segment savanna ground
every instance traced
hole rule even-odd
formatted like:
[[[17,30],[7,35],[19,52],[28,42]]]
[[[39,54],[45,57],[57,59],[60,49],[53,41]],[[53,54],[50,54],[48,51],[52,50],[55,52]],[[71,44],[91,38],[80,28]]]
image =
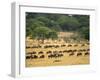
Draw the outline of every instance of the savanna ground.
[[[36,58],[26,59],[26,67],[34,67],[39,66],[37,67],[42,66],[50,66],[65,65],[76,65],[89,64],[89,59],[90,61],[89,56],[89,54],[86,54],[88,52],[89,53],[89,42],[84,41],[79,43],[80,42],[74,43],[76,42],[66,43],[65,41],[61,40],[60,41],[56,40],[44,40],[44,43],[41,43],[41,41],[34,40],[27,38],[26,41],[26,45],[32,47],[33,45],[37,46],[41,46],[41,48],[26,48],[26,56],[29,55],[30,57],[30,54],[27,54],[31,52],[36,52],[35,54],[31,54],[34,56],[34,55],[38,56],[38,58]],[[56,57],[48,58],[48,55],[53,54],[53,51],[62,51],[61,55],[62,54],[64,55],[60,57]],[[55,47],[50,48],[52,47],[48,48],[45,48],[43,47],[47,45],[56,45],[54,46],[58,45],[60,47],[55,48]],[[72,52],[64,52],[63,54],[63,50],[64,51],[67,50],[78,50],[72,53],[74,54],[71,55]],[[68,37],[74,33],[65,33],[67,36]],[[48,51],[52,51],[52,53],[47,54]],[[41,55],[45,55],[44,56],[43,58],[40,58]],[[39,52],[44,52],[41,54],[39,54]],[[61,45],[66,45],[62,47],[61,46]],[[67,46],[70,45],[72,46]],[[81,51],[82,50],[84,51]],[[82,54],[79,54],[80,53]]]

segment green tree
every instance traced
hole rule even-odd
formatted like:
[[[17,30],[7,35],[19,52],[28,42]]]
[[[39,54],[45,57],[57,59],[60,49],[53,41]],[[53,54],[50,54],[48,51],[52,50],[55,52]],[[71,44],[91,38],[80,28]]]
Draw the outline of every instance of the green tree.
[[[78,30],[79,33],[82,38],[89,40],[89,18],[90,20],[89,15],[74,15],[74,16],[80,23],[80,28]]]
[[[79,32],[82,38],[87,39],[85,40],[89,40],[89,28],[87,27],[82,27]]]
[[[45,23],[45,26],[49,28],[52,28],[53,30],[60,31],[61,29],[60,25],[54,20],[50,18],[52,16],[48,15],[49,16],[51,16],[49,18],[45,16],[40,16],[36,18],[35,19],[44,23]]]
[[[26,36],[31,36],[35,28],[43,26],[45,26],[45,23],[42,22],[34,19],[27,19],[26,22]]]
[[[49,31],[50,31],[50,29],[46,27],[38,27],[36,28],[35,28],[32,34],[34,36],[35,34],[35,36],[38,40],[41,39],[42,41],[42,43],[44,43],[44,39],[46,39]]]
[[[80,24],[77,20],[77,19],[72,16],[68,16],[65,15],[61,16],[58,20],[58,22],[63,30],[66,31],[73,31],[78,29],[80,25]]]
[[[89,27],[89,15],[74,15],[74,16],[80,23],[80,27]]]
[[[50,30],[47,35],[47,38],[56,39],[58,38],[57,32],[54,30]]]

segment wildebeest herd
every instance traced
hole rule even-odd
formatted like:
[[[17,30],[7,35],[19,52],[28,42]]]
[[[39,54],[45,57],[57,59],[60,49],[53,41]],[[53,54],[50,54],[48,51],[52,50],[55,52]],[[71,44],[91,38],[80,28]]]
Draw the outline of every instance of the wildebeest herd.
[[[59,41],[57,42],[58,41],[54,42],[47,42],[42,44],[38,42],[36,42],[30,41],[26,43],[26,65],[27,67],[31,66],[31,67],[35,66],[39,66],[42,65],[42,66],[46,65],[49,66],[47,65],[66,64],[79,64],[83,63],[81,64],[89,63],[89,57],[90,53],[89,42],[77,43],[68,43],[64,42],[60,43]]]
[[[26,53],[26,59],[41,59],[41,58],[45,58],[45,53],[48,57],[50,59],[50,58],[59,58],[64,56],[64,54],[68,54],[68,56],[85,56],[91,54],[89,53],[89,48],[88,49],[71,49],[71,47],[79,47],[80,46],[80,47],[88,46],[88,44],[80,44],[79,46],[78,44],[72,45],[72,44],[68,44],[68,45],[45,45],[45,46],[40,46],[39,44],[38,46],[35,46],[34,45],[32,47],[26,46],[26,49],[28,49],[30,48],[34,50],[32,52],[28,52]],[[50,50],[46,52],[46,51],[39,51],[38,53],[37,51],[34,51],[35,49],[40,49],[40,48],[48,49],[49,48],[50,49],[51,48],[51,50]],[[56,48],[56,49],[58,48],[58,50],[54,50],[54,51],[52,51],[52,48]],[[66,48],[65,50],[59,50],[59,48]],[[70,48],[70,49],[67,49],[67,48]]]

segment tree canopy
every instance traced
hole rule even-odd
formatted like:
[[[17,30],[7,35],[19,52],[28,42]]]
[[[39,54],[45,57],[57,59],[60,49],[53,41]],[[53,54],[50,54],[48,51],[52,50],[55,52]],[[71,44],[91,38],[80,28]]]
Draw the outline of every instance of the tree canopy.
[[[26,36],[31,36],[32,38],[43,39],[48,38],[46,39],[50,38],[55,39],[58,37],[57,32],[66,31],[76,31],[80,33],[78,34],[80,34],[82,38],[90,40],[89,39],[89,15],[71,15],[71,16],[67,14],[56,14],[40,13],[28,13],[27,11],[26,16]]]

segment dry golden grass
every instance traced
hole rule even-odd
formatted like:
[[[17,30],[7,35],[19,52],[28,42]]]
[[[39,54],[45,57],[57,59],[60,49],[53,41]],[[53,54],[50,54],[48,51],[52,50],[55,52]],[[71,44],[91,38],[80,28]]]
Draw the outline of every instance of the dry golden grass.
[[[75,33],[71,32],[59,32],[58,35],[58,37],[69,37],[73,35],[75,35]]]
[[[55,58],[51,59],[46,58],[44,59],[39,59],[33,60],[35,59],[30,60],[32,59],[26,60],[26,67],[34,67],[39,66],[37,67],[42,66],[51,66],[64,65],[74,65],[85,64],[89,64],[89,56],[84,56],[86,57],[82,56],[78,56],[80,57],[74,56],[70,56],[70,57],[66,55],[66,56],[59,58],[57,58],[53,59]],[[61,62],[54,62],[55,60],[59,60]]]
[[[26,49],[26,55],[28,51],[29,52],[33,52],[32,51],[38,52],[35,54],[38,56],[42,55],[37,53],[41,51],[45,52],[43,53],[45,57],[46,58],[40,59],[41,58],[35,59],[26,59],[26,67],[34,67],[39,66],[37,67],[42,66],[50,66],[65,65],[74,65],[85,64],[89,64],[90,60],[89,62],[90,58],[89,60],[89,55],[85,55],[84,57],[84,53],[83,51],[81,56],[77,56],[77,54],[76,52],[73,56],[69,56],[69,53],[63,53],[64,56],[57,58],[48,58],[48,54],[46,54],[46,52],[51,51],[58,51],[69,50],[73,50],[77,49],[75,50],[85,49],[89,49],[89,45],[81,46],[82,44],[81,43],[77,44],[78,46],[77,47],[73,46],[71,47],[67,47],[68,44],[70,44],[70,43],[68,43],[64,44],[66,45],[66,47],[52,48],[33,48],[35,49],[32,48]],[[47,43],[43,44],[40,44],[41,46],[50,45],[52,44],[46,44]],[[63,45],[60,43],[61,44],[55,43],[53,44],[54,45]],[[77,43],[72,43],[74,44],[71,43],[72,44],[70,45],[74,45]],[[86,44],[85,42],[84,44]],[[36,42],[35,43],[36,45]],[[58,62],[55,62],[56,61]]]

